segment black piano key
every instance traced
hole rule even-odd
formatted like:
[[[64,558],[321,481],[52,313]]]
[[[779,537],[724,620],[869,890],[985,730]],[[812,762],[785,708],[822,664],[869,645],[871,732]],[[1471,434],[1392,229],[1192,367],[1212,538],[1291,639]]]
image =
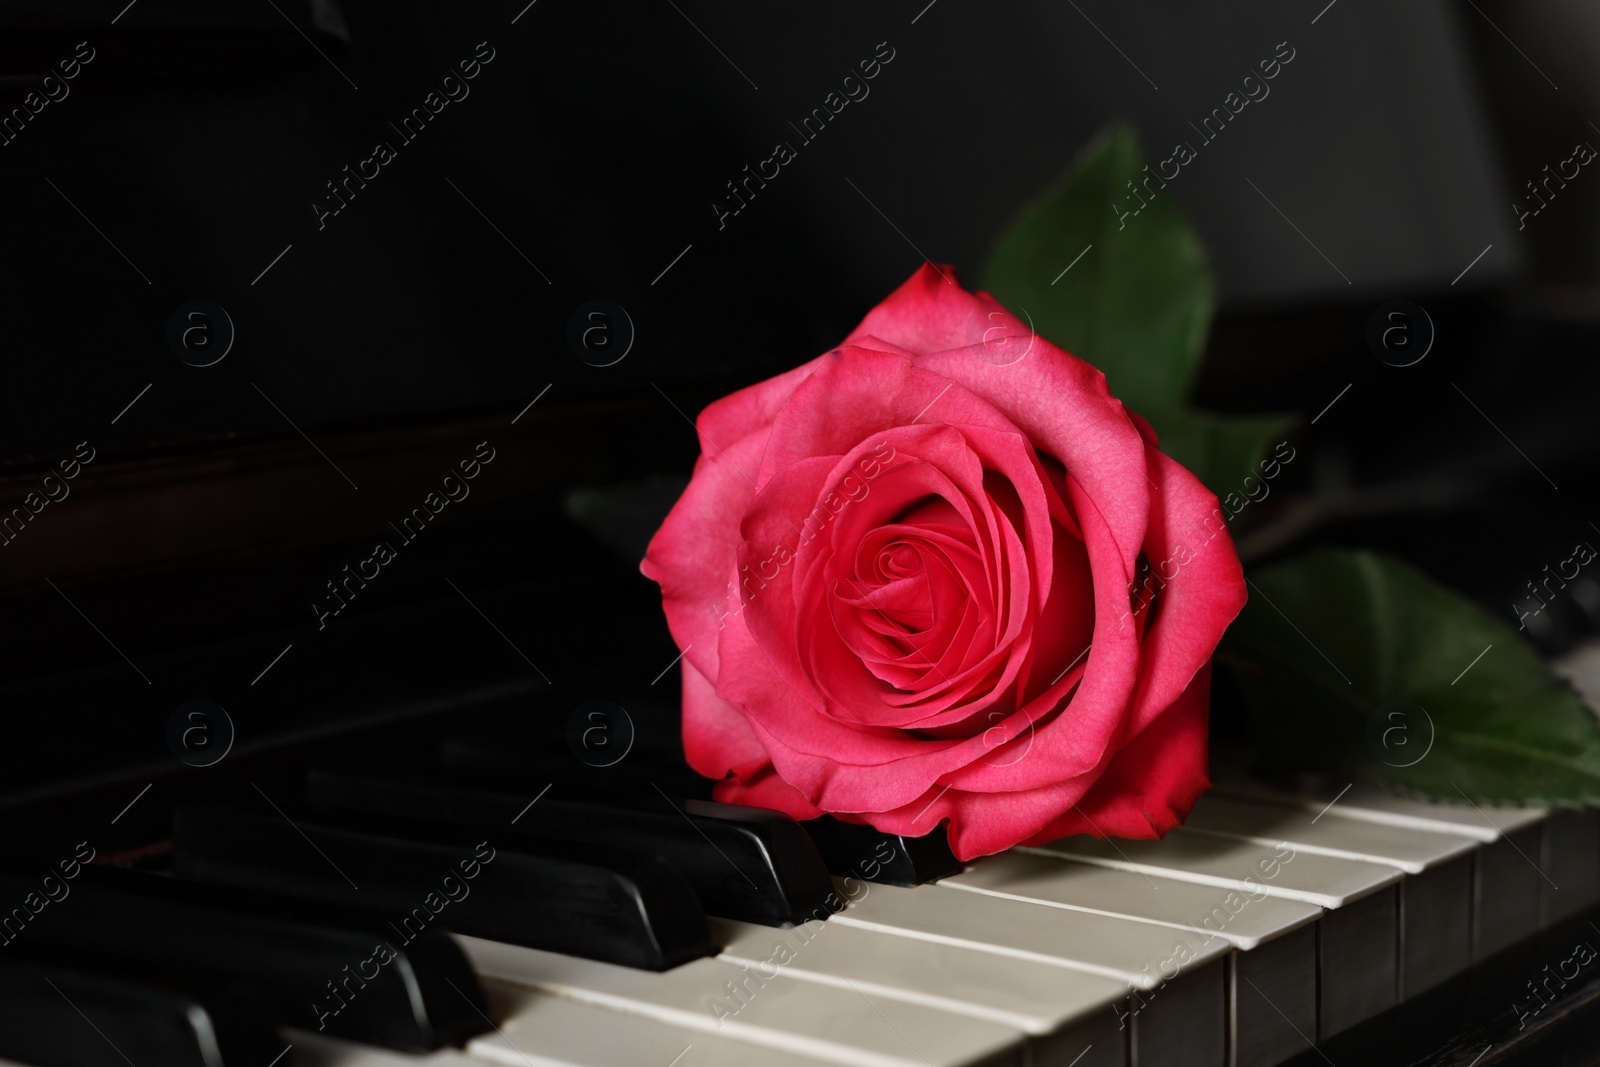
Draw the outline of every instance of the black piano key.
[[[552,842],[537,855],[507,845],[511,827],[460,828],[436,823],[341,818],[331,825],[323,812],[314,820],[218,808],[180,808],[175,821],[176,871],[180,877],[247,887],[388,912],[395,935],[405,941],[436,925],[465,934],[650,970],[663,970],[714,953],[706,920],[692,889],[666,862],[654,857],[605,857],[594,848]]]
[[[828,914],[832,886],[820,854],[800,825],[779,812],[667,796],[641,797],[625,806],[575,802],[537,793],[506,793],[314,770],[307,779],[307,799],[313,807],[356,810],[405,818],[442,819],[470,826],[515,826],[518,844],[536,839],[590,843],[625,856],[659,855],[685,876],[710,914],[768,925],[796,923]]]
[[[78,964],[40,963],[8,955],[0,958],[0,1057],[38,1067],[126,1067],[131,1064],[167,1067],[262,1067],[277,1058],[286,1048],[259,1005],[226,989],[177,989],[132,973],[95,971]]]
[[[598,766],[582,762],[565,746],[530,747],[455,738],[446,741],[440,751],[440,763],[447,774],[458,782],[487,788],[535,792],[552,782],[566,794],[578,793],[593,799],[648,796],[657,786],[669,795],[710,800],[713,782],[699,775],[680,760],[654,758],[647,752],[632,752],[614,765]]]
[[[432,929],[405,943],[375,917],[340,916],[349,926],[250,911],[235,892],[148,874],[104,868],[84,871],[75,882],[58,882],[59,901],[43,908],[7,948],[40,961],[79,956],[120,966],[149,968],[209,983],[253,985],[261,992],[278,1022],[399,1050],[421,1052],[462,1041],[489,1028],[485,1019],[486,1003],[469,963],[448,934]],[[0,893],[19,899],[39,888],[38,879],[0,874]]]
[[[869,826],[847,823],[827,815],[802,824],[810,834],[829,869],[834,875],[901,886],[915,886],[957,873],[964,868],[949,849],[946,833],[941,827],[922,837],[908,837],[886,833]]]

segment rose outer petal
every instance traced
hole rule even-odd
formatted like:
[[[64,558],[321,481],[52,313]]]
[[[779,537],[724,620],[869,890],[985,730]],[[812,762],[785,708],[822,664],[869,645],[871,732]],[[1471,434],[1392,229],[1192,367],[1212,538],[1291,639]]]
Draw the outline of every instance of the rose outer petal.
[[[765,441],[761,434],[752,434],[701,454],[690,482],[649,544],[640,572],[660,585],[668,626],[684,657],[709,679],[718,676],[717,637],[724,614],[738,609],[738,602],[729,605],[730,570],[740,542],[738,523],[732,518],[744,512],[756,494],[748,473],[757,470]]]
[[[1200,796],[1211,786],[1208,774],[1208,710],[1211,667],[1209,663],[1198,672],[1182,695],[1113,756],[1077,805],[1023,841],[1032,845],[1076,833],[1139,839],[1159,837],[1183,822]]]

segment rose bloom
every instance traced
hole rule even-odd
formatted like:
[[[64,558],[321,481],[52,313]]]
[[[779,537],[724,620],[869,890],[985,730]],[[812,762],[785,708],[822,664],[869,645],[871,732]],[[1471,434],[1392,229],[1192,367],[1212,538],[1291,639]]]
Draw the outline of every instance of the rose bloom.
[[[690,765],[717,780],[716,799],[812,818],[824,812],[896,834],[920,837],[944,823],[952,849],[962,860],[1078,832],[1148,839],[1178,825],[1206,787],[1210,655],[1246,599],[1240,565],[1215,498],[1194,475],[1159,451],[1152,428],[1109,394],[1103,373],[1038,337],[989,295],[962,290],[950,269],[925,265],[832,352],[711,404],[696,422],[702,450],[689,485],[652,541],[641,569],[661,586],[668,625],[683,654],[683,740]]]

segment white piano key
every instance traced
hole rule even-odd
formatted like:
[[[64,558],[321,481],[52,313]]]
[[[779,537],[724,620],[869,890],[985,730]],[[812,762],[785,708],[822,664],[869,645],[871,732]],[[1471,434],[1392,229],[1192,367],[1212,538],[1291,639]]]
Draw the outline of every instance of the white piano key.
[[[909,888],[875,885],[826,921],[990,952],[1006,958],[1039,962],[1073,971],[1106,976],[1125,982],[1130,992],[1114,1008],[1120,1023],[1132,1022],[1133,1063],[1179,1067],[1222,1064],[1226,1048],[1226,995],[1224,973],[1229,947],[1225,939],[1205,939],[1193,932],[1086,912],[1043,908],[1031,902],[942,890],[937,885]]]
[[[1110,978],[1144,991],[1161,985],[1163,966],[1181,945],[1195,964],[1221,958],[1228,943],[1217,939],[1206,945],[1203,938],[1190,932],[1093,913],[1054,909],[1048,922],[1030,902],[946,891],[934,886],[906,888],[875,885],[828,920],[953,945],[957,945]]]
[[[1263,890],[1274,897],[1305,902],[1327,908],[1338,908],[1400,882],[1404,872],[1391,866],[1306,853],[1287,846],[1266,846],[1247,841],[1190,833],[1180,828],[1158,841],[1116,841],[1083,837],[1067,838],[1025,850],[1065,855],[1082,862],[1256,894]]]
[[[747,1067],[758,1055],[761,1064],[788,1067],[818,1067],[827,1061],[769,1048],[757,1051],[748,1044],[700,1031],[686,1030],[645,1016],[616,1011],[492,981],[485,984],[497,1028],[470,1041],[466,1051],[476,1061],[508,1067],[676,1067]]]
[[[1481,847],[1475,856],[1473,877],[1472,958],[1476,964],[1536,933],[1539,929],[1541,890],[1547,876],[1539,866],[1542,852],[1542,825],[1535,824],[1508,833],[1501,839]]]
[[[1587,809],[1555,811],[1542,825],[1541,850],[1538,860],[1541,870],[1539,912],[1541,929],[1555,925],[1593,905],[1600,897],[1600,813]]]
[[[482,1067],[486,1064],[504,1064],[510,1067],[638,1067],[642,1064],[677,1067],[747,1067],[755,1053],[751,1045],[716,1035],[676,1027],[642,1016],[594,1006],[492,981],[485,984],[495,1029],[468,1042],[466,1053],[452,1048],[421,1055],[404,1054],[304,1031],[289,1030],[284,1043],[292,1045],[297,1067]],[[766,1048],[759,1053],[763,1067],[818,1067],[830,1062]]]
[[[1298,797],[1225,770],[1219,774],[1218,794],[1292,804],[1339,819],[1458,835],[1481,844],[1471,859],[1468,927],[1470,960],[1480,961],[1533,934],[1559,910],[1558,898],[1571,910],[1582,909],[1583,891],[1562,896],[1554,887],[1561,881],[1547,875],[1548,840],[1585,831],[1572,826],[1550,829],[1550,812],[1543,808],[1437,803],[1407,798],[1359,784],[1342,793],[1333,789]],[[1447,876],[1404,885],[1403,894],[1418,898],[1410,907],[1402,900],[1402,922],[1409,929],[1426,926],[1447,940],[1429,944],[1407,941],[1402,969],[1402,994],[1408,997],[1427,990],[1458,969],[1460,887],[1446,885]],[[1576,845],[1556,852],[1600,865],[1600,849]],[[1571,883],[1600,894],[1600,871],[1578,876]]]
[[[1234,952],[1229,969],[1228,1027],[1231,1038],[1230,1067],[1271,1067],[1305,1050],[1317,1032],[1318,1006],[1318,971],[1317,938],[1320,924],[1300,927],[1264,942],[1258,949]]]
[[[1348,788],[1319,786],[1287,791],[1268,784],[1248,774],[1249,754],[1220,748],[1212,753],[1213,787],[1209,795],[1267,801],[1299,808],[1313,815],[1398,826],[1427,831],[1458,834],[1486,843],[1545,818],[1547,809],[1528,806],[1474,806],[1465,800],[1436,802],[1408,797],[1366,783],[1352,783]]]
[[[1469,853],[1477,846],[1473,840],[1457,835],[1403,827],[1375,825],[1352,820],[1313,818],[1300,809],[1256,801],[1251,802],[1209,796],[1200,798],[1184,825],[1184,831],[1234,837],[1269,846],[1287,841],[1299,852],[1391,865],[1413,875]]]
[[[1113,1004],[1127,993],[1127,983],[965,947],[901,936],[843,923],[812,921],[788,930],[720,919],[711,920],[720,960],[756,967],[769,960],[788,958],[784,975],[921,1004],[934,1009],[970,1015],[1030,1034],[1029,1053],[1035,1065],[1076,1062],[1078,1067],[1121,1067],[1126,1063],[1125,1042]]]
[[[1256,800],[1241,800],[1208,796],[1198,801],[1185,829],[1267,843],[1286,840],[1297,851],[1392,865],[1409,874],[1399,887],[1397,994],[1401,1000],[1434,987],[1471,964],[1472,854],[1482,846],[1473,838],[1404,826],[1310,815],[1304,809]]]
[[[936,886],[1034,902],[1055,907],[1131,919],[1222,938],[1239,949],[1257,949],[1263,941],[1317,920],[1322,915],[1320,908],[1299,901],[1274,898],[1255,888],[1248,897],[1239,891],[1160,877],[1154,881],[1138,873],[1075,862],[1065,854],[1049,855],[1015,850],[982,859],[960,874],[941,879]]]
[[[286,1028],[282,1032],[285,1043],[291,1050],[284,1063],[292,1062],[297,1067],[483,1067],[483,1062],[454,1049],[445,1049],[422,1055],[406,1054],[312,1032]],[[532,1058],[529,1067],[550,1067],[550,1062]],[[0,1067],[10,1067],[1,1061]]]
[[[1319,1041],[1333,1036],[1394,1006],[1398,1001],[1398,891],[1392,887],[1326,912],[1319,929]]]
[[[479,974],[499,981],[609,1009],[644,1016],[672,1026],[855,1067],[1015,1067],[1023,1062],[1024,1034],[1012,1028],[855,989],[839,988],[785,976],[781,965],[755,969],[715,959],[699,959],[660,974],[460,935],[456,938]]]
[[[1473,853],[1407,878],[1400,886],[1399,921],[1401,932],[1398,990],[1401,1000],[1409,999],[1435,987],[1470,966],[1472,959],[1472,926],[1475,856],[1484,846],[1476,845]]]
[[[1288,842],[1275,846],[1177,829],[1158,841],[1115,841],[1078,837],[1048,843],[1033,851],[1062,854],[1083,862],[1158,876],[1316,904],[1327,909],[1318,929],[1318,996],[1319,1040],[1340,1032],[1398,1002],[1398,884],[1407,876],[1397,867],[1300,851]]]
[[[1203,939],[1220,938],[1241,951],[1233,956],[1227,975],[1228,1029],[1232,1049],[1231,1067],[1270,1067],[1304,1050],[1307,1038],[1317,1031],[1317,969],[1315,925],[1323,909],[1301,902],[1273,898],[1258,890],[1248,897],[1234,890],[1076,863],[1066,856],[1050,856],[1013,850],[975,862],[965,872],[940,880],[938,887],[1028,901],[1043,906],[1115,916],[1196,933]]]

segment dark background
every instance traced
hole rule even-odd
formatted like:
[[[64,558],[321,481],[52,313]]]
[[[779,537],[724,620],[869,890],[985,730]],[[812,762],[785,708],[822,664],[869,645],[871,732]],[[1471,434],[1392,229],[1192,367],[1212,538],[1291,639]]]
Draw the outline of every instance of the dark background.
[[[97,459],[0,554],[0,709],[11,729],[5,790],[18,802],[98,776],[128,795],[154,769],[173,767],[163,727],[178,703],[204,697],[230,710],[242,754],[363,717],[435,710],[448,693],[508,684],[552,721],[583,699],[644,693],[671,717],[673,648],[635,547],[700,450],[689,419],[709,400],[824,351],[929,256],[974,284],[993,236],[1113,119],[1133,123],[1154,162],[1286,41],[1295,59],[1170,185],[1213,255],[1223,301],[1198,399],[1215,411],[1299,411],[1304,455],[1242,545],[1263,556],[1318,540],[1389,547],[1503,612],[1525,582],[1592,533],[1600,180],[1586,171],[1518,233],[1517,190],[1584,140],[1600,144],[1595,15],[1577,3],[1136,3],[715,5],[701,2],[448,4],[81,1],[0,8],[0,106],[13,107],[84,40],[96,58],[0,152],[5,241],[0,488],[10,509],[83,440]],[[498,456],[447,513],[321,630],[310,603],[484,439]],[[1424,304],[1439,331],[1427,361],[1405,369],[1380,363],[1363,340],[1371,309],[1395,297]],[[197,298],[225,307],[238,335],[225,360],[200,369],[179,360],[165,336],[175,308]],[[620,363],[591,367],[567,343],[574,309],[599,298],[625,307],[637,336]],[[895,56],[811,145],[790,130],[883,42]],[[390,129],[482,43],[495,55],[411,144]],[[713,203],[782,138],[799,156],[720,229]],[[321,227],[311,203],[384,139],[398,156]],[[1600,622],[1600,586],[1544,617],[1543,648],[1561,648]],[[632,511],[592,489],[647,489]]]

